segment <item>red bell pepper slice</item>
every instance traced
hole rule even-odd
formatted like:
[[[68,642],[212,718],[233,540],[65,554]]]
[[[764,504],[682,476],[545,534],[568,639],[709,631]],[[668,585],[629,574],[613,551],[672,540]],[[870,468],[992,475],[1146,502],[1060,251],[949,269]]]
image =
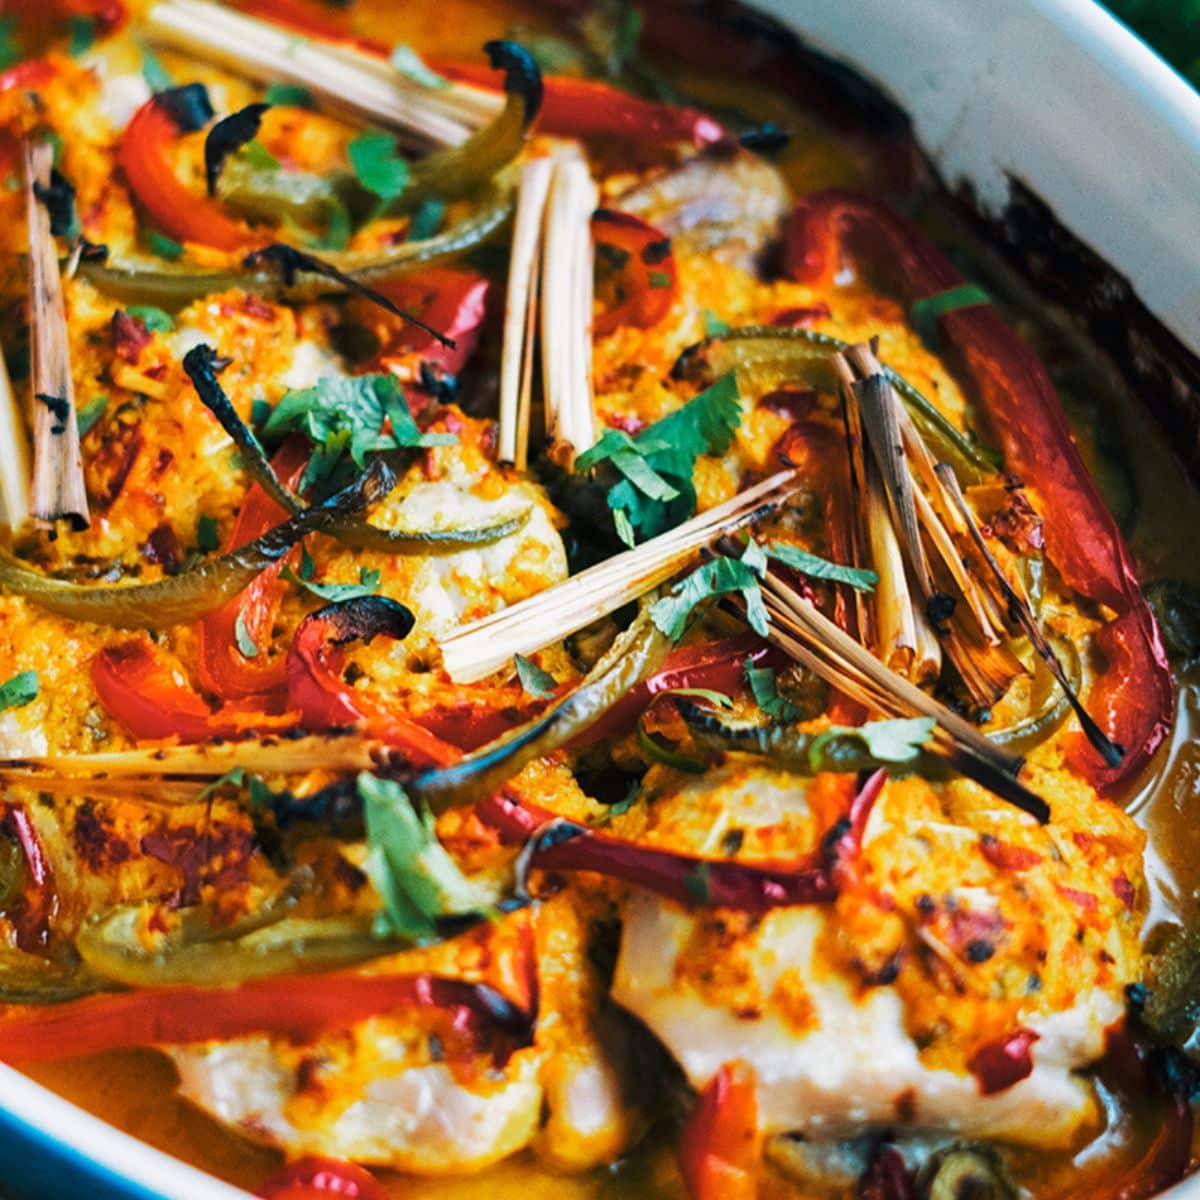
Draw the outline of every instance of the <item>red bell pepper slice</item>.
[[[585,138],[612,138],[650,149],[676,142],[689,142],[700,148],[725,139],[727,131],[710,116],[695,109],[643,100],[602,82],[560,75],[544,75],[543,80],[543,102],[537,126],[541,132],[561,136]],[[502,89],[502,74],[485,65],[454,60],[434,59],[429,62],[433,69],[449,79],[497,90]]]
[[[110,33],[125,22],[128,12],[123,0],[7,0],[6,9],[20,16],[23,22],[33,18],[44,26],[63,23],[73,18],[83,18],[93,20],[101,33]]]
[[[1094,642],[1106,665],[1091,684],[1088,707],[1106,734],[1128,751],[1119,767],[1107,767],[1079,733],[1068,744],[1068,762],[1103,792],[1130,780],[1149,760],[1171,729],[1175,700],[1169,664],[1155,619],[1140,590],[1128,548],[1085,467],[1048,374],[1036,354],[988,304],[947,311],[939,317],[940,336],[974,385],[980,407],[998,438],[1009,467],[1040,495],[1048,557],[1072,590],[1112,610],[1116,617],[1097,632]],[[964,278],[916,226],[873,197],[832,189],[800,200],[794,209],[784,237],[787,272],[800,281],[833,289],[835,277],[847,258],[858,260],[911,304],[962,285]]]
[[[228,701],[254,701],[266,711],[282,710],[287,680],[285,660],[261,654],[255,658],[246,658],[237,647],[236,627],[240,617],[246,634],[258,647],[267,644],[283,594],[279,575],[290,556],[262,571],[248,587],[225,605],[204,617],[198,627],[198,652],[197,674],[204,689]],[[248,490],[224,549],[225,553],[247,544],[289,516],[256,482]],[[310,454],[303,438],[289,438],[274,455],[271,464],[277,476],[292,490],[298,487]]]
[[[198,692],[172,668],[149,639],[144,637],[101,649],[92,661],[91,676],[101,704],[134,738],[151,740],[174,739],[188,743],[243,736],[252,730],[260,733],[295,726],[295,713],[267,713],[253,706],[232,703],[213,711]]]
[[[344,655],[340,647],[348,641],[376,636],[401,636],[407,632],[389,629],[385,620],[377,620],[378,598],[374,597],[327,607],[307,616],[297,630],[286,663],[289,705],[300,712],[303,724],[312,729],[356,725],[404,753],[413,766],[448,766],[462,757],[461,750],[429,732],[424,727],[367,694],[346,684],[342,677]]]
[[[832,854],[827,856],[822,844],[800,863],[752,865],[668,851],[558,820],[552,813],[498,793],[477,803],[475,812],[483,823],[496,830],[502,841],[513,843],[533,839],[545,828],[550,836],[534,848],[529,865],[547,871],[590,871],[623,880],[682,904],[700,903],[757,913],[776,907],[832,902],[838,897],[841,872],[857,856],[868,816],[887,779],[882,769],[871,774],[856,795],[850,809],[850,828],[840,837]]]
[[[638,685],[613,705],[570,746],[577,750],[616,735],[632,727],[640,715],[658,695],[683,688],[697,688],[732,694],[742,683],[746,663],[759,664],[772,653],[771,649],[758,635],[748,634],[679,648],[669,654],[660,670]]]
[[[379,1182],[365,1169],[351,1162],[313,1156],[309,1156],[291,1163],[274,1176],[254,1194],[267,1200],[329,1200],[332,1196],[344,1200],[388,1200],[387,1193]]]
[[[700,1094],[680,1133],[679,1142],[679,1165],[689,1196],[693,1200],[755,1200],[763,1137],[759,1131],[755,1080],[749,1069],[739,1062],[723,1064]]]
[[[0,830],[4,830],[15,839],[25,860],[25,878],[21,896],[17,902],[10,905],[8,915],[15,928],[17,946],[28,953],[43,950],[49,943],[51,921],[58,912],[59,902],[51,868],[35,828],[25,808],[19,805],[0,805]]]
[[[138,109],[122,134],[118,155],[118,160],[133,195],[159,231],[180,242],[192,242],[229,252],[245,249],[259,241],[246,225],[228,216],[219,202],[186,186],[174,172],[170,150],[182,133],[194,131],[180,125],[172,110],[172,99],[185,89],[174,89],[155,95]]]
[[[601,208],[592,217],[592,232],[595,243],[617,250],[623,258],[619,271],[622,298],[617,305],[595,318],[594,329],[597,335],[606,335],[625,325],[635,325],[641,328],[651,328],[667,316],[676,297],[678,284],[676,267],[669,237],[635,215]]]
[[[263,1032],[308,1036],[398,1009],[434,1007],[450,1015],[454,1028],[480,1050],[491,1049],[501,1063],[514,1051],[532,1044],[537,1012],[512,1001],[491,986],[426,973],[403,975],[336,974],[269,978],[229,988],[164,987],[95,996],[53,1006],[10,1006],[0,1014],[0,1060],[14,1064],[46,1061],[115,1049],[233,1038]]]
[[[1022,1028],[979,1047],[972,1055],[968,1062],[968,1068],[976,1077],[981,1094],[987,1096],[999,1093],[1027,1078],[1033,1071],[1032,1047],[1039,1039],[1040,1035],[1031,1030]]]
[[[235,7],[248,15],[288,27],[306,35],[337,43],[348,45],[367,53],[387,59],[392,49],[384,43],[359,36],[346,29],[344,24],[328,16],[328,5],[313,4],[302,0],[235,0]]]

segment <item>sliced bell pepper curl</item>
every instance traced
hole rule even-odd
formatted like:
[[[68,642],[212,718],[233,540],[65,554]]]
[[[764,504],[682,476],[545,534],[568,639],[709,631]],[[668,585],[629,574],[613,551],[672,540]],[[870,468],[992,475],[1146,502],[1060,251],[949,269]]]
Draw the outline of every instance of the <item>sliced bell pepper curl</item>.
[[[245,224],[230,218],[220,203],[199,190],[192,190],[179,179],[173,167],[171,148],[180,136],[201,129],[213,115],[204,87],[196,83],[158,93],[137,110],[122,135],[117,159],[134,196],[159,232],[181,242],[192,242],[229,252],[247,249],[260,242]]]
[[[281,601],[283,588],[279,576],[287,559],[265,569],[245,590],[227,604],[205,617],[199,624],[197,674],[203,688],[226,701],[255,701],[267,711],[280,711],[284,705],[287,680],[286,662],[280,657],[271,658],[262,653],[249,659],[238,649],[237,626],[240,619],[245,634],[260,648],[268,641]],[[228,552],[256,539],[290,515],[256,483],[249,488],[223,551]],[[271,466],[282,482],[293,491],[298,487],[310,454],[302,438],[289,438],[275,454]]]
[[[387,1200],[387,1193],[379,1182],[365,1169],[351,1162],[314,1156],[309,1156],[290,1163],[257,1190],[256,1195],[266,1200],[376,1200]]]
[[[499,792],[477,803],[475,812],[483,824],[495,830],[502,842],[534,841],[528,865],[546,871],[589,871],[626,881],[681,904],[703,904],[759,914],[776,907],[833,902],[838,897],[843,871],[850,869],[859,852],[867,820],[886,782],[886,772],[879,768],[868,777],[852,799],[847,817],[849,825],[829,850],[823,837],[810,855],[796,863],[749,864],[680,853],[638,843],[556,818],[553,814]]]
[[[412,614],[399,603],[375,596],[330,605],[311,614],[300,624],[287,657],[288,704],[300,712],[303,724],[311,729],[356,725],[404,753],[412,765],[424,767],[449,765],[461,758],[461,750],[426,730],[423,726],[342,680],[344,657],[341,646],[353,640],[368,640],[378,635],[399,639],[407,635],[413,624]]]
[[[614,307],[596,317],[594,324],[595,333],[604,336],[630,323],[644,329],[653,327],[668,315],[677,293],[677,274],[669,237],[635,215],[601,208],[593,216],[592,227],[593,238],[598,247],[606,247],[620,255],[615,261],[620,299]]]
[[[700,148],[725,139],[727,132],[717,121],[696,109],[644,100],[605,83],[562,75],[544,75],[544,99],[537,127],[542,133],[581,138],[611,138],[650,148],[677,142],[689,142]],[[432,59],[430,66],[448,79],[498,90],[502,88],[502,75],[485,65],[452,60]]]
[[[163,987],[97,996],[51,1006],[11,1006],[0,1011],[0,1060],[14,1064],[47,1061],[108,1050],[234,1038],[264,1032],[306,1036],[400,1009],[435,1008],[450,1016],[454,1029],[481,1051],[490,1050],[501,1064],[513,1052],[531,1044],[537,1015],[490,986],[425,973],[404,975],[341,974],[269,978],[230,988]]]
[[[941,344],[955,356],[974,388],[976,398],[1005,455],[1007,466],[1039,494],[1048,556],[1069,588],[1115,613],[1093,640],[1104,664],[1090,686],[1088,708],[1106,734],[1127,750],[1120,766],[1108,767],[1079,733],[1068,744],[1068,762],[1100,790],[1108,792],[1131,780],[1168,736],[1176,701],[1169,664],[1155,619],[1140,590],[1129,550],[1082,460],[1050,378],[1035,352],[985,303],[945,311],[937,318]],[[787,273],[801,282],[831,288],[846,259],[859,263],[911,305],[963,286],[963,277],[915,225],[872,196],[834,189],[798,201],[784,234]]]
[[[722,1065],[700,1094],[680,1133],[679,1142],[679,1165],[690,1200],[755,1200],[763,1138],[759,1131],[755,1080],[750,1070],[738,1061]]]
[[[184,743],[197,743],[216,738],[235,738],[249,733],[283,729],[296,725],[295,713],[269,714],[251,706],[231,703],[213,711],[201,695],[169,664],[152,641],[145,637],[101,649],[92,661],[91,676],[102,706],[135,738],[149,740],[176,739]]]

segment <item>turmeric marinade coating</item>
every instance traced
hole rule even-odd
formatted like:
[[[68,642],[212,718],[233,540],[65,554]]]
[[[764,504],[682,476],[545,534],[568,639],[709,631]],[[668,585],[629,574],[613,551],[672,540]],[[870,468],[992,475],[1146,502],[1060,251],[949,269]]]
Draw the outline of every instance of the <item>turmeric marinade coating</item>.
[[[630,96],[610,83],[555,74],[516,41],[489,41],[488,61],[377,57],[368,21],[347,41],[333,12],[287,33],[332,74],[307,90],[269,64],[242,71],[219,39],[276,38],[291,6],[163,0],[148,14],[152,63],[139,50],[141,16],[71,59],[41,26],[49,52],[0,74],[4,351],[19,407],[37,405],[51,326],[64,334],[89,520],[14,521],[0,563],[0,751],[0,1057],[17,1062],[149,1044],[171,1056],[184,1097],[245,1138],[284,1151],[433,1176],[476,1173],[527,1150],[553,1172],[583,1173],[670,1140],[691,1196],[851,1193],[895,1172],[922,1187],[964,1153],[996,1196],[1031,1152],[1064,1156],[1103,1132],[1120,1103],[1167,1103],[1162,1060],[1126,1040],[1128,996],[1144,995],[1145,834],[1113,798],[1156,749],[1171,721],[1172,683],[1119,533],[1087,479],[1034,354],[972,293],[922,234],[865,193],[807,191],[830,172],[811,146],[778,158],[697,109]],[[66,320],[25,299],[28,205],[52,204]],[[49,136],[58,146],[53,202],[20,175],[27,145]],[[1096,1082],[1096,1067],[1118,1042],[1141,1064],[1141,1084]],[[1066,447],[1055,470],[1022,439],[1027,428]],[[839,170],[860,179],[871,165],[855,150]]]

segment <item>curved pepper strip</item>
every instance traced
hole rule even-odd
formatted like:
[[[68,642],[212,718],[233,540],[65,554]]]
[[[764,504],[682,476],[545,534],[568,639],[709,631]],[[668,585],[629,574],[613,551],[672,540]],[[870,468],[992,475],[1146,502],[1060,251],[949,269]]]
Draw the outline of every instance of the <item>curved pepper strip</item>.
[[[25,861],[25,879],[20,898],[7,914],[15,929],[17,947],[21,950],[34,953],[44,950],[49,943],[51,921],[58,914],[59,902],[51,868],[35,828],[25,808],[19,805],[0,805],[0,830],[5,830],[17,841]]]
[[[424,973],[398,976],[342,974],[270,978],[230,988],[156,988],[97,996],[52,1006],[12,1006],[0,1013],[0,1060],[17,1065],[117,1049],[233,1038],[263,1032],[306,1036],[402,1008],[435,1008],[450,1014],[455,1030],[471,1040],[478,1050],[491,1049],[500,1064],[513,1052],[532,1044],[537,1014],[487,985]]]
[[[749,1069],[739,1062],[724,1063],[701,1093],[680,1132],[678,1153],[681,1174],[691,1200],[753,1200],[757,1195],[757,1182],[762,1152],[762,1135],[759,1130],[755,1081]]]
[[[365,1169],[351,1162],[309,1155],[289,1164],[254,1193],[265,1200],[328,1200],[332,1197],[342,1200],[388,1200],[387,1194],[380,1183]]]
[[[800,863],[752,865],[673,852],[604,833],[560,819],[546,810],[523,804],[500,792],[476,804],[476,816],[509,843],[536,839],[528,865],[545,871],[589,871],[626,881],[681,904],[703,904],[759,914],[776,907],[832,902],[839,895],[841,874],[857,858],[868,817],[886,782],[886,772],[882,768],[871,773],[855,795],[848,817],[849,825],[837,838],[830,852],[823,844]]]
[[[975,388],[980,406],[997,436],[1009,467],[1040,496],[1048,556],[1069,588],[1116,613],[1093,639],[1106,665],[1090,685],[1088,708],[1106,734],[1126,749],[1121,766],[1108,768],[1079,733],[1068,744],[1069,764],[1102,791],[1109,791],[1133,778],[1167,736],[1173,719],[1175,700],[1170,667],[1155,619],[1141,592],[1128,548],[1076,449],[1065,414],[1047,372],[1032,348],[988,304],[948,311],[938,318],[941,343],[954,353]],[[845,259],[858,259],[911,304],[962,285],[964,278],[917,227],[877,199],[849,191],[829,190],[801,199],[792,213],[784,236],[787,272],[801,282],[832,288]]]
[[[165,660],[154,643],[144,637],[101,649],[92,661],[91,676],[102,706],[135,738],[149,740],[175,739],[190,744],[217,738],[235,738],[253,731],[261,733],[295,726],[296,713],[267,713],[254,707],[231,703],[213,711],[198,692]]]
[[[351,46],[362,51],[386,59],[392,50],[387,44],[372,39],[361,37],[346,29],[344,23],[328,16],[329,5],[313,4],[307,0],[235,0],[235,7],[245,14],[292,28],[298,32],[324,40]]]
[[[714,119],[695,109],[644,100],[605,83],[563,75],[544,75],[544,99],[537,127],[541,133],[580,138],[612,138],[651,148],[685,140],[699,148],[718,142],[727,136],[726,130]],[[454,60],[430,59],[431,68],[449,79],[497,90],[502,87],[502,75],[485,65]]]
[[[186,186],[175,173],[171,150],[181,135],[193,132],[203,126],[184,113],[188,106],[179,103],[188,89],[201,87],[193,84],[158,93],[138,109],[123,132],[118,153],[118,161],[133,195],[159,231],[181,242],[191,242],[230,252],[246,249],[257,243],[255,236],[246,225],[229,217],[219,202]]]
[[[597,335],[606,335],[627,324],[650,329],[669,314],[677,292],[677,273],[669,238],[656,228],[635,215],[602,208],[594,213],[591,226],[595,244],[614,248],[623,258],[619,271],[622,281],[622,299],[616,306],[594,318],[594,330]]]
[[[256,701],[266,711],[282,710],[288,674],[283,659],[262,654],[249,659],[238,650],[236,630],[239,619],[246,634],[260,648],[268,642],[284,590],[278,577],[287,559],[266,568],[243,592],[221,608],[206,616],[199,624],[197,674],[204,689],[227,701]],[[255,539],[290,515],[255,482],[247,492],[223,552],[231,551]],[[296,490],[310,455],[303,438],[289,438],[275,454],[271,465],[277,476],[289,489]]]

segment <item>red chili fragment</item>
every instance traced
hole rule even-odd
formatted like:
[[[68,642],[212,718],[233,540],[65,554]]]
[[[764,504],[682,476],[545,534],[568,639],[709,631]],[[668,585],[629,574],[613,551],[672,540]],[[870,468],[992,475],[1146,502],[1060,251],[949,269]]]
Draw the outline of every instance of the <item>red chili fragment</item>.
[[[1003,1091],[1028,1077],[1033,1070],[1032,1047],[1041,1035],[1029,1029],[1019,1029],[1007,1036],[985,1044],[977,1049],[968,1061],[968,1069],[977,1079],[981,1094],[992,1095]]]

